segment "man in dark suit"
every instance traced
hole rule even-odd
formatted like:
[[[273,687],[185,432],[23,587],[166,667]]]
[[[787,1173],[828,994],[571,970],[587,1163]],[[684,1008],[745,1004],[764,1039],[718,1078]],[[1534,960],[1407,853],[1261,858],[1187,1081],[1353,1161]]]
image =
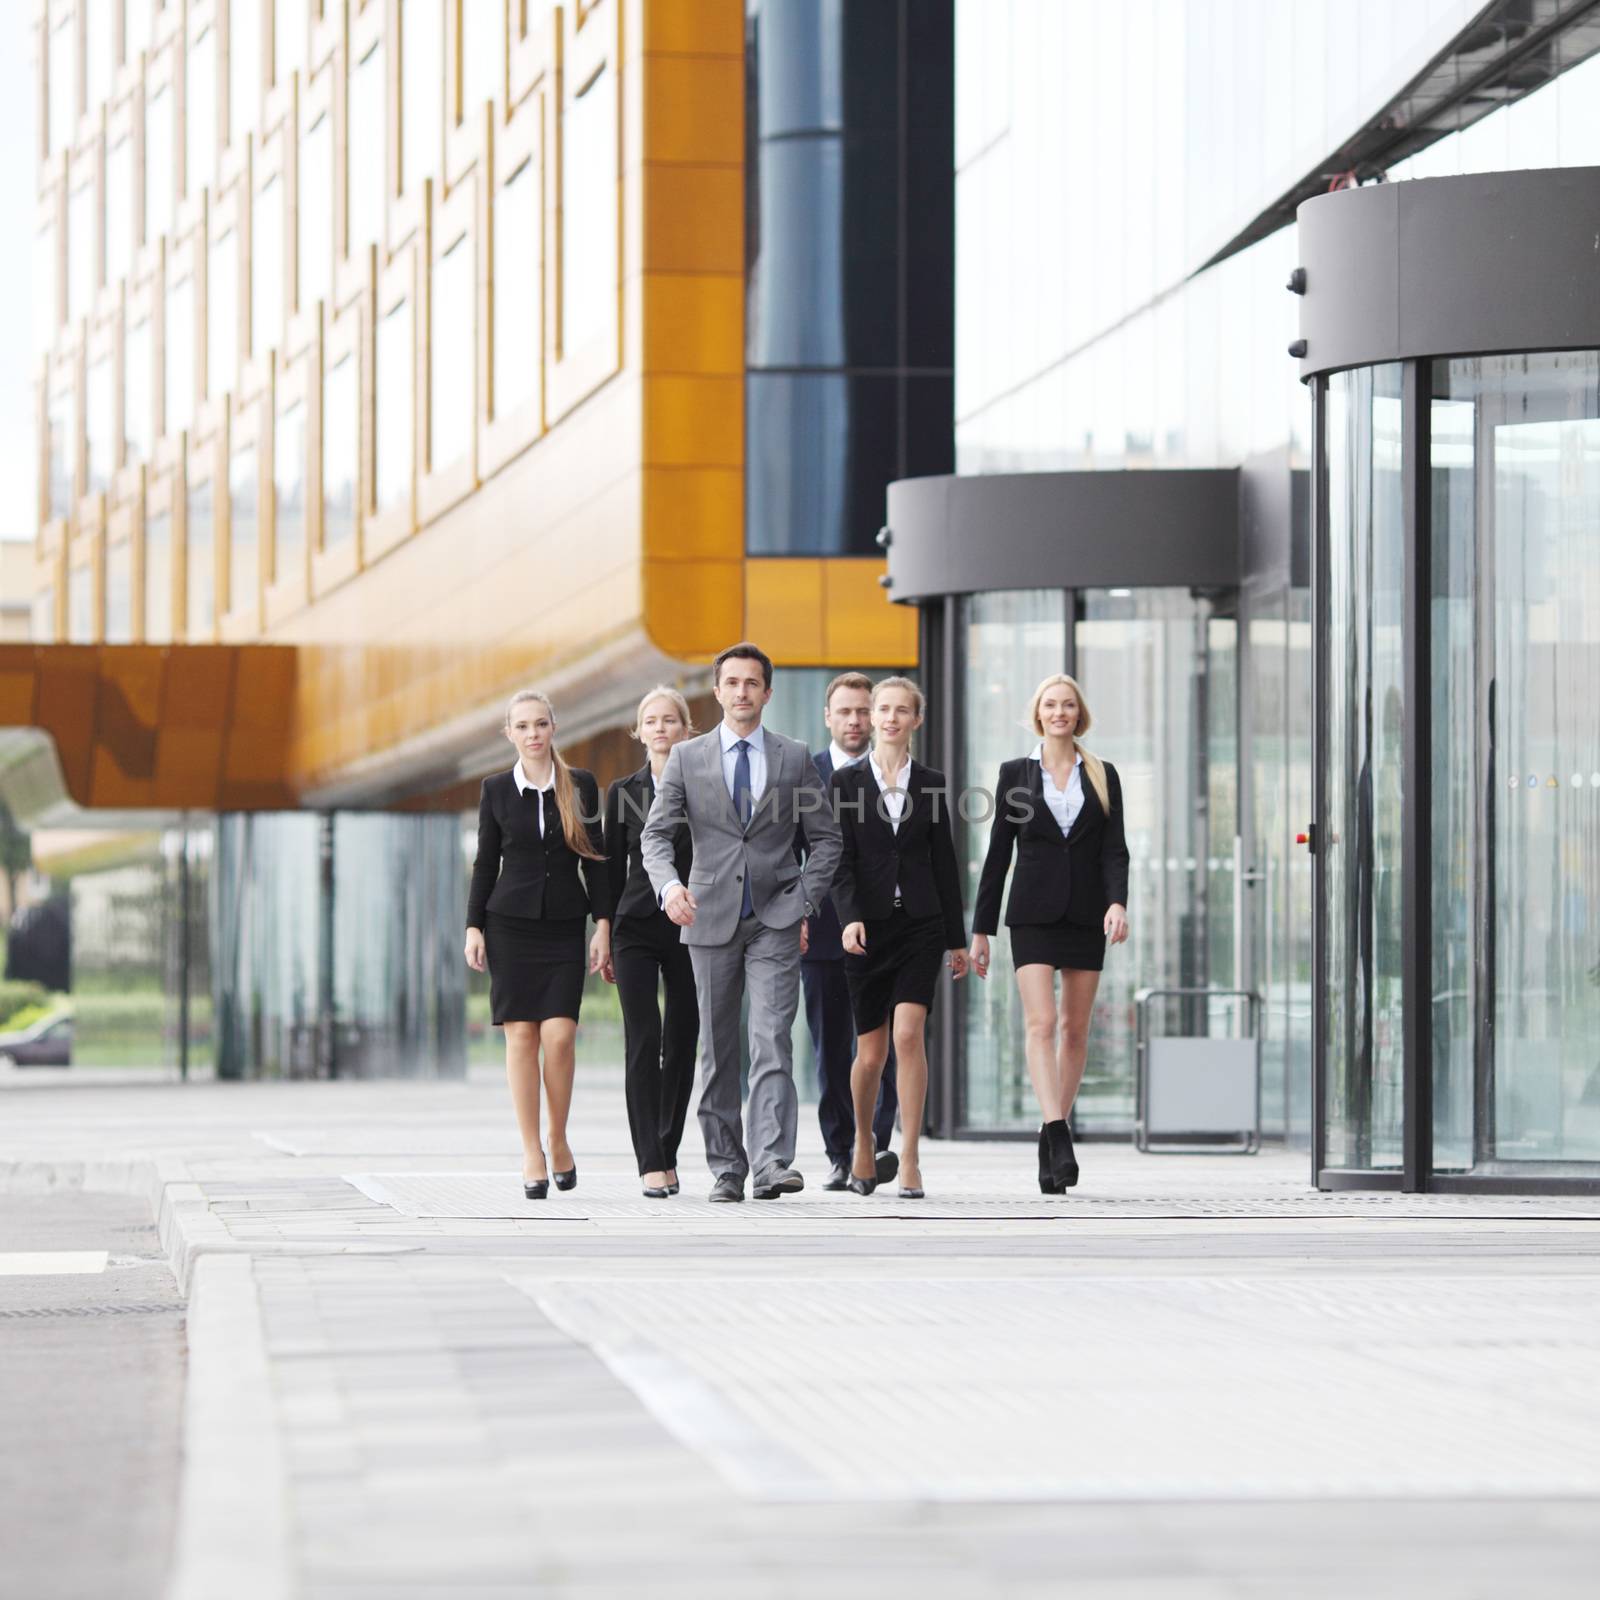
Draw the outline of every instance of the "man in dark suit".
[[[836,1191],[847,1188],[855,1130],[849,1079],[855,1051],[855,1030],[845,974],[840,922],[830,896],[810,925],[809,946],[801,965],[808,1025],[817,1065],[820,1128],[831,1170],[823,1188]],[[812,757],[825,790],[835,769],[863,758],[871,742],[871,681],[858,671],[837,675],[825,690],[824,721],[831,739],[828,748]],[[880,1178],[886,1182],[894,1177],[898,1162],[889,1150],[898,1103],[892,1053],[884,1074],[874,1122],[875,1147],[880,1153]],[[886,1175],[882,1170],[887,1163],[894,1163]]]

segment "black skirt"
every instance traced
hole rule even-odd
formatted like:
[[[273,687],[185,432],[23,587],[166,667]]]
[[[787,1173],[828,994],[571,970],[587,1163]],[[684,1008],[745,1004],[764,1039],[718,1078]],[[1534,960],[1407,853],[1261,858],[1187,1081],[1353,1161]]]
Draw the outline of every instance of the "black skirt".
[[[866,954],[861,957],[845,953],[844,966],[857,1033],[870,1032],[891,1020],[896,1006],[903,1002],[932,1008],[945,952],[943,919],[937,914],[917,919],[901,909],[894,911],[889,919],[865,921]]]
[[[1103,971],[1106,941],[1102,927],[1073,922],[1064,917],[1053,923],[1036,925],[1013,925],[1010,929],[1013,968],[1033,964],[1044,964],[1056,969]]]
[[[508,916],[490,911],[486,916],[485,936],[491,984],[491,1015],[494,1026],[511,1021],[541,1022],[553,1018],[578,1019],[586,971],[585,917],[551,919]]]

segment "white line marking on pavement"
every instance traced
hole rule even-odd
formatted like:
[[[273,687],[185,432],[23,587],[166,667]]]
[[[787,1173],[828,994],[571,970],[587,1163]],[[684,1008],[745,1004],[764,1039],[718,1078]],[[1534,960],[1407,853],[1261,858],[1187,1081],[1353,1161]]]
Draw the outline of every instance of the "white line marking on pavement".
[[[56,1252],[32,1252],[0,1253],[0,1276],[69,1275],[83,1275],[103,1273],[108,1265],[109,1255],[107,1251],[60,1251]]]

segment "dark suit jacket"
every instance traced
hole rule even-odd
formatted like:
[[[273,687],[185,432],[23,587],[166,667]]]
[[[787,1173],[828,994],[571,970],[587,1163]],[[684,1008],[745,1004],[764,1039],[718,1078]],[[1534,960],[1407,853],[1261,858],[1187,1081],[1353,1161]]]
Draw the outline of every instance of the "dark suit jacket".
[[[487,912],[536,919],[591,915],[599,920],[612,916],[612,896],[604,858],[598,785],[591,772],[571,768],[575,796],[590,842],[601,860],[580,858],[567,847],[553,789],[545,797],[545,830],[541,838],[537,810],[540,798],[520,793],[510,770],[485,778],[481,789],[477,850],[469,893],[467,927],[483,929]]]
[[[656,791],[648,761],[637,772],[615,781],[607,791],[604,828],[611,899],[617,916],[644,917],[660,914],[656,894],[642,861],[640,839]],[[679,882],[688,883],[692,861],[692,843],[687,822],[681,822],[675,830],[674,857]]]
[[[974,932],[992,935],[998,928],[1002,893],[1015,846],[1018,864],[1004,916],[1007,926],[1049,924],[1064,918],[1086,926],[1100,926],[1109,904],[1127,904],[1129,869],[1119,774],[1109,762],[1104,764],[1112,812],[1108,818],[1086,774],[1082,778],[1084,804],[1065,839],[1043,798],[1042,765],[1030,757],[1003,762],[997,780],[995,813],[975,904]]]
[[[816,914],[808,922],[808,950],[801,960],[806,963],[822,961],[842,962],[844,954],[842,943],[842,925],[831,894],[824,898]],[[812,760],[826,791],[833,774],[831,750],[826,748],[813,756]]]
[[[965,947],[966,935],[950,813],[954,800],[943,774],[912,761],[904,786],[910,799],[897,831],[880,805],[883,796],[865,760],[835,773],[831,782],[843,838],[843,852],[832,890],[841,923],[887,919],[892,913],[897,883],[905,910],[914,917],[942,916],[947,950]]]

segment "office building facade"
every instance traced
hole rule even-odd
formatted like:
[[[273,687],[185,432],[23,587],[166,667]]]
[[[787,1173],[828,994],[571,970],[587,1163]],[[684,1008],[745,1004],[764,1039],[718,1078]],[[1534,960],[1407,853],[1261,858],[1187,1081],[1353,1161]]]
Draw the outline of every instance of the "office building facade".
[[[1518,221],[1542,203],[1591,236],[1600,139],[1600,16],[1580,4],[1065,4],[957,4],[957,475],[897,483],[887,498],[891,596],[919,611],[933,756],[964,785],[991,784],[999,760],[1032,747],[1022,720],[1033,685],[1048,671],[1074,671],[1097,720],[1091,743],[1122,770],[1132,857],[1132,940],[1107,961],[1078,1118],[1085,1131],[1125,1132],[1134,1120],[1134,1038],[1139,991],[1244,988],[1262,996],[1265,1130],[1309,1146],[1318,1182],[1362,1186],[1593,1186],[1600,1177],[1592,1129],[1600,1039],[1593,928],[1600,925],[1600,813],[1590,804],[1595,630],[1593,465],[1597,283],[1571,238],[1531,251]],[[959,985],[941,1038],[935,1118],[946,1132],[1030,1131],[1034,1118],[1010,973],[1000,961],[988,986]],[[1345,333],[1395,322],[1385,283],[1408,260],[1418,306],[1457,308],[1409,344],[1333,343],[1315,308],[1337,305]],[[1233,1003],[1181,995],[1151,1002],[1153,1030],[1224,1031],[1239,1024]],[[1437,192],[1495,174],[1451,200],[1417,270],[1408,196]],[[1496,305],[1553,302],[1571,314],[1508,328]],[[975,818],[961,831],[972,886],[988,830]]]

